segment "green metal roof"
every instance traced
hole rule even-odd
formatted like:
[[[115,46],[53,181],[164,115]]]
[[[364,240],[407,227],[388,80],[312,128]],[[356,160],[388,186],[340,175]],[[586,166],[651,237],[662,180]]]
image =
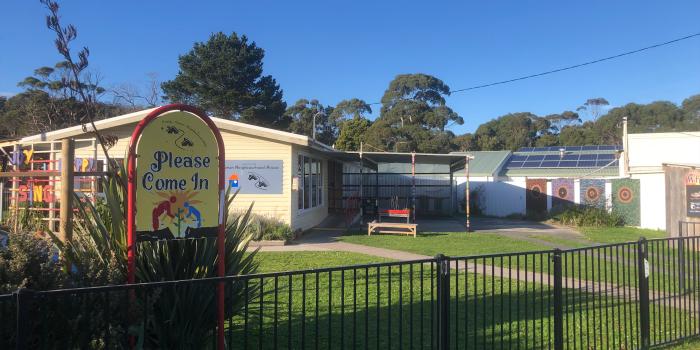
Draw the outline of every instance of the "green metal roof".
[[[510,155],[511,151],[484,151],[460,152],[452,152],[451,155],[468,154],[474,157],[469,163],[469,170],[470,176],[496,176],[500,168]],[[460,174],[458,170],[457,175]]]

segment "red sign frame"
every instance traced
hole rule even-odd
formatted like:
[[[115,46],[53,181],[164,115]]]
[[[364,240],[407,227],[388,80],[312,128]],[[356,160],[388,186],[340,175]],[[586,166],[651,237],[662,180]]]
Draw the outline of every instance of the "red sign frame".
[[[219,170],[218,179],[219,201],[219,211],[217,239],[218,256],[219,256],[217,270],[219,277],[225,277],[225,229],[224,224],[225,198],[225,181],[224,177],[225,167],[225,152],[223,140],[217,126],[203,111],[195,107],[183,104],[171,104],[154,109],[143,119],[137,125],[131,137],[128,151],[127,170],[127,250],[127,284],[135,283],[136,240],[135,233],[135,208],[137,179],[136,158],[136,147],[144,129],[148,124],[162,114],[173,111],[184,111],[189,112],[200,118],[210,128],[216,139],[218,148],[218,158]],[[220,282],[217,289],[218,329],[217,328],[218,349],[224,349],[224,283]]]

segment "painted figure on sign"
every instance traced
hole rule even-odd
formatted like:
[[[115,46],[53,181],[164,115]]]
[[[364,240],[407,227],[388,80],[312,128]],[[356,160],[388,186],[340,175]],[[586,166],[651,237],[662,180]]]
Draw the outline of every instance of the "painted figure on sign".
[[[176,200],[176,196],[171,196],[168,200],[161,202],[158,206],[153,209],[152,216],[152,224],[154,230],[158,230],[160,226],[160,215],[167,214],[171,219],[175,217],[174,216],[171,211],[171,206]]]
[[[200,211],[193,206],[188,202],[184,202],[183,206],[188,210],[188,211],[185,217],[190,218],[194,216],[194,219],[196,224],[195,228],[200,228],[202,224],[201,219],[201,215]]]

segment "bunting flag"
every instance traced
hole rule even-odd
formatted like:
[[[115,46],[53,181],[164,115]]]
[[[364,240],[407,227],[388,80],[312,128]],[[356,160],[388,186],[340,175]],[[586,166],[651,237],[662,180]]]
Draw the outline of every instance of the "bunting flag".
[[[552,180],[552,208],[565,207],[574,204],[574,179],[565,179],[561,178]]]
[[[614,212],[622,216],[626,225],[639,226],[640,224],[640,211],[639,180],[629,179],[616,179],[612,181],[612,196],[613,212]]]
[[[582,179],[580,182],[580,203],[587,206],[596,207],[601,209],[605,208],[605,203],[606,199],[605,192],[605,180],[597,179]]]

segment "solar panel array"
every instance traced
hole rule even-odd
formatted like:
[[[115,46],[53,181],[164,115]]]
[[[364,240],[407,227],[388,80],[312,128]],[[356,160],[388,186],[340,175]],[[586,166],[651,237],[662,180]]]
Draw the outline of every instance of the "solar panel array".
[[[553,155],[526,155],[516,154],[511,157],[507,166],[508,169],[521,168],[600,168],[608,165],[617,167],[618,163],[615,154],[609,153],[592,153],[590,154],[565,154],[562,158],[559,154]]]
[[[621,146],[615,145],[593,145],[589,146],[561,146],[539,147],[524,147],[520,148],[517,152],[559,152],[563,148],[565,152],[572,151],[617,151],[622,149]]]

